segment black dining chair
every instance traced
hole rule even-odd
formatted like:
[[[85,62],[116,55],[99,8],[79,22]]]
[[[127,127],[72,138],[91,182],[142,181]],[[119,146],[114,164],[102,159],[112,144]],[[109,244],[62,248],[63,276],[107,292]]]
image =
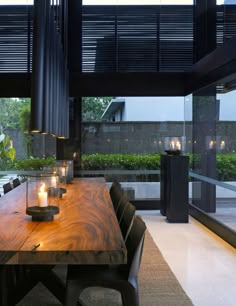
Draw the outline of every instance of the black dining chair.
[[[136,209],[134,205],[129,202],[128,202],[124,210],[123,215],[120,222],[120,228],[123,236],[125,243],[127,239],[133,223],[133,221],[135,217],[135,213]]]
[[[122,197],[124,192],[122,188],[120,183],[116,181],[115,180],[112,184],[112,185],[110,189],[110,195],[115,212],[116,212],[120,203],[120,201]]]
[[[20,185],[21,183],[19,179],[20,178],[17,178],[13,179],[13,186],[14,188]]]
[[[127,251],[127,264],[117,265],[69,265],[68,267],[66,283],[66,291],[65,304],[66,306],[83,305],[79,300],[80,295],[84,289],[95,286],[114,289],[120,292],[123,306],[139,306],[139,299],[138,276],[142,255],[146,226],[142,219],[139,217],[135,217],[126,243]]]
[[[12,186],[9,181],[7,184],[6,182],[3,186],[3,188],[4,194],[5,194],[11,191],[12,190]]]
[[[116,213],[117,218],[119,225],[121,221],[124,214],[125,209],[129,201],[127,194],[124,191],[122,195],[118,206],[116,212]]]

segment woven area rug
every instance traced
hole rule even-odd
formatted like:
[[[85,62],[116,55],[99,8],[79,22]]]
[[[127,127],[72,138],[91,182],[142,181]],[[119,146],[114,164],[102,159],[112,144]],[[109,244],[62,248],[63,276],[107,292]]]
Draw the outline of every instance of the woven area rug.
[[[148,231],[146,232],[143,255],[139,275],[140,303],[141,306],[193,306],[191,301],[182,288],[180,284],[164,259]],[[85,290],[84,291],[80,298],[86,306],[122,306],[120,295],[119,293],[113,290],[93,287]],[[30,291],[18,305],[19,306],[62,306],[57,300],[43,285],[39,284]],[[58,273],[63,277],[66,271],[65,267],[61,267]]]

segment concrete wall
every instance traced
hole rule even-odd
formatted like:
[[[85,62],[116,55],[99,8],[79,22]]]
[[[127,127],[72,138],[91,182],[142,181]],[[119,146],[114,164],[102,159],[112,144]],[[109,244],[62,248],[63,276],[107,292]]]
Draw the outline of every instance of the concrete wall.
[[[92,154],[93,153],[132,153],[136,154],[155,153],[163,152],[164,148],[164,138],[167,136],[186,136],[186,151],[191,153],[192,143],[192,122],[180,122],[176,121],[166,122],[148,122],[84,122],[82,126],[82,153]],[[216,132],[220,137],[220,139],[225,141],[225,149],[221,152],[236,152],[236,121],[219,121],[216,126]]]
[[[82,146],[81,150],[82,154],[107,153],[125,153],[136,154],[159,153],[164,151],[164,138],[167,136],[179,136],[186,135],[186,151],[191,153],[192,141],[192,126],[191,122],[182,122],[173,121],[169,122],[83,122],[81,132],[82,140]],[[223,152],[236,152],[236,121],[222,121],[217,123],[216,133],[225,141],[225,148]],[[33,143],[32,148],[33,156],[40,156],[38,157],[48,156],[56,153],[56,138],[48,135],[39,135],[35,134],[33,137]],[[22,132],[9,130],[4,132],[12,137],[14,146],[17,152],[17,158],[20,159],[27,158],[27,149]]]
[[[107,123],[95,122],[87,122],[82,124],[82,153],[86,153],[90,154],[95,153],[120,153],[141,154],[162,152],[164,149],[164,137],[172,135],[177,136],[183,136],[183,122],[118,122],[120,123],[112,122]],[[191,126],[187,126],[188,134],[191,135]]]

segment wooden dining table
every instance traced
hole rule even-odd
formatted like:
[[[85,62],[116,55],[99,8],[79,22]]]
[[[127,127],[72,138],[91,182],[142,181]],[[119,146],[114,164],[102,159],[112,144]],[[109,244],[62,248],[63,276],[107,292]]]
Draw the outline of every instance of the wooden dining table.
[[[13,267],[17,269],[23,268],[31,271],[32,279],[27,278],[27,282],[23,281],[14,286],[15,294],[19,300],[39,281],[43,282],[52,293],[63,303],[65,287],[52,271],[52,267],[56,265],[81,264],[112,264],[125,264],[127,261],[127,251],[113,207],[108,188],[105,179],[101,177],[99,178],[80,178],[74,179],[72,183],[66,186],[66,193],[59,200],[59,214],[55,215],[53,221],[32,221],[32,217],[26,214],[26,188],[27,182],[19,186],[0,198],[0,277],[1,282],[0,289],[0,305],[11,305],[7,298],[13,294],[6,283],[6,279],[8,279]]]

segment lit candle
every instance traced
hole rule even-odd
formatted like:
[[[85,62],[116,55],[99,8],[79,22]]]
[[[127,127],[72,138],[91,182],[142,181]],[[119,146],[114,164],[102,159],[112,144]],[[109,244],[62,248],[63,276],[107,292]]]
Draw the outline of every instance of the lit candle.
[[[41,188],[40,186],[40,191],[38,193],[38,206],[40,207],[44,207],[48,206],[48,201],[47,196],[48,198],[48,194],[45,190],[45,183],[42,183]]]
[[[66,167],[62,167],[61,170],[61,175],[64,176],[65,176],[65,171],[66,173],[65,168]]]
[[[171,141],[171,149],[173,149],[174,151],[175,147],[175,142],[173,141]]]
[[[176,150],[181,150],[181,145],[179,141],[177,141],[176,144]]]

